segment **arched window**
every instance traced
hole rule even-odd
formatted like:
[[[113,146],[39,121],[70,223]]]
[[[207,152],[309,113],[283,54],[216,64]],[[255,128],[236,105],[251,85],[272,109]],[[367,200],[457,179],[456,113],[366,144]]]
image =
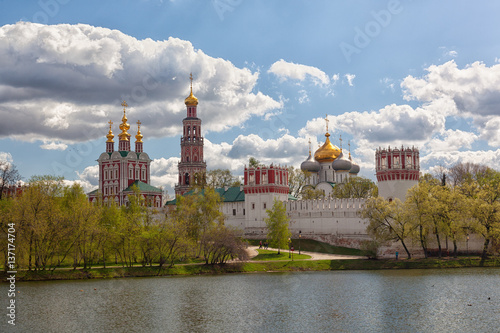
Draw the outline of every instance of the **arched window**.
[[[193,136],[196,136],[196,126],[193,126]]]
[[[190,126],[188,126],[187,129],[187,136],[190,136]]]
[[[189,173],[185,173],[185,185],[189,185]]]

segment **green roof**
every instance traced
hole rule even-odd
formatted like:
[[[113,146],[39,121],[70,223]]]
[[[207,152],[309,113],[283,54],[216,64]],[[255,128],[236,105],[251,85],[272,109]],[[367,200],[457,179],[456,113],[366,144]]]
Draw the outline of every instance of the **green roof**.
[[[163,191],[162,190],[150,185],[140,181],[136,180],[130,186],[126,188],[123,192],[131,192],[133,191],[132,188],[134,185],[138,187],[138,189],[142,192],[155,192],[160,193]]]
[[[129,153],[133,151],[119,151],[120,155],[123,157],[129,156],[128,155]],[[113,152],[108,152],[108,154],[111,158],[112,153]],[[136,153],[137,155],[138,158],[140,154],[140,153]]]
[[[298,200],[296,197],[290,194],[288,196],[288,200],[294,201]]]
[[[92,191],[86,194],[89,196],[92,195],[97,194],[97,193],[99,189],[97,189]]]
[[[245,199],[244,191],[238,186],[239,187],[228,187],[227,190],[224,188],[216,188],[215,191],[217,193],[221,196],[223,202],[243,202]],[[167,201],[165,205],[176,205],[176,199],[169,201]],[[194,192],[195,191],[191,190],[187,192],[182,196],[188,196],[193,194]],[[204,189],[202,189],[201,194],[204,195]]]

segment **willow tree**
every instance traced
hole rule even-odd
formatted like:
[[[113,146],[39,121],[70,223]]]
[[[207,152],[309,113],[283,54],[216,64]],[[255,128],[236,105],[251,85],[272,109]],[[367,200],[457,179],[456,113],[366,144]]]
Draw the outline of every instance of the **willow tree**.
[[[408,190],[406,199],[404,203],[405,210],[411,218],[410,222],[416,231],[415,235],[416,235],[424,253],[426,259],[428,256],[428,235],[431,228],[430,211],[431,200],[429,196],[430,186],[431,186],[429,182],[423,181]]]
[[[470,212],[472,216],[477,222],[476,231],[484,237],[484,242],[481,257],[483,261],[487,258],[488,250],[491,241],[495,239],[500,231],[500,172],[489,169],[485,171],[477,174],[473,177],[468,177],[460,186],[460,191],[468,196],[470,204]]]
[[[375,239],[381,241],[398,241],[401,243],[407,254],[408,259],[410,259],[411,255],[405,242],[406,239],[411,235],[412,229],[404,209],[403,205],[399,199],[396,199],[390,202],[380,197],[367,199],[365,206],[361,212],[361,215],[369,220],[369,224],[367,228],[368,233]]]
[[[371,180],[363,177],[350,177],[348,181],[337,184],[333,189],[332,196],[336,198],[367,198],[374,197],[378,196],[378,188],[375,183]]]
[[[280,254],[280,250],[283,246],[284,249],[288,245],[291,234],[289,227],[289,219],[286,213],[286,208],[284,203],[280,201],[275,198],[274,200],[272,209],[267,209],[266,212],[268,216],[265,221],[268,231],[267,235],[267,239],[272,247],[278,248],[278,254]]]

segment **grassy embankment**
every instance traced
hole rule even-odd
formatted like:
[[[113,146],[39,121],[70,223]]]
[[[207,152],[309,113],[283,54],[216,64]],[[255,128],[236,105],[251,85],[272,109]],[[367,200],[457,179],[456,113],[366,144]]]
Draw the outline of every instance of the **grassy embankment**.
[[[249,262],[220,265],[186,264],[178,264],[171,268],[145,267],[131,267],[127,268],[121,267],[95,268],[85,270],[81,269],[57,269],[53,271],[44,271],[38,272],[19,270],[16,275],[17,280],[22,281],[53,280],[93,279],[129,277],[164,276],[177,276],[211,274],[238,273],[263,272],[323,271],[336,270],[363,270],[396,269],[450,268],[471,267],[480,267],[480,259],[476,257],[468,257],[437,259],[438,258],[427,259],[395,260],[391,259],[377,260],[352,259],[340,260],[296,260],[299,254],[294,254],[294,261],[288,258],[288,251],[284,250],[279,257],[271,251],[260,250],[259,258],[265,262],[253,260]],[[301,240],[301,250],[337,254],[344,254],[361,255],[360,250],[350,249],[336,247],[326,244],[308,240]],[[483,267],[500,267],[500,257],[494,257],[485,261]],[[5,282],[6,274],[2,272],[0,276],[1,280]]]
[[[292,243],[297,254],[300,246],[301,251],[305,251],[322,253],[333,254],[345,255],[349,255],[364,256],[361,250],[353,248],[335,246],[325,243],[314,240],[308,239],[292,239]],[[259,239],[251,239],[253,240],[248,240],[249,244],[255,246],[259,246]]]
[[[253,261],[249,262],[220,265],[177,265],[171,268],[145,267],[119,268],[100,268],[85,270],[61,270],[36,272],[18,271],[16,278],[20,281],[55,280],[92,279],[127,277],[166,276],[200,275],[205,274],[240,273],[259,272],[282,272],[305,271],[352,270],[406,269],[443,268],[480,267],[480,258],[460,258],[458,259],[423,259],[401,260],[318,260],[311,261],[303,260],[296,261],[286,260],[279,260],[264,262]],[[492,258],[485,261],[483,267],[500,267],[500,258]],[[2,272],[2,280],[5,281],[5,276]]]

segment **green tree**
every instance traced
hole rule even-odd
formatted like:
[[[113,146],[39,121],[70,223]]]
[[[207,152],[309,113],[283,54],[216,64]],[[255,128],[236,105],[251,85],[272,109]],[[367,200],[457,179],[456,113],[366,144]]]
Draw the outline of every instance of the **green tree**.
[[[489,243],[498,235],[500,227],[500,173],[491,169],[487,169],[486,171],[482,171],[468,177],[465,177],[465,181],[460,184],[459,189],[461,192],[468,196],[471,215],[477,222],[475,231],[481,234],[484,238],[484,243],[481,257],[483,261],[487,258]]]
[[[61,205],[62,192],[64,187],[62,177],[47,176],[34,176],[29,180],[29,184],[23,192],[23,195],[16,200],[13,211],[13,217],[18,223],[18,239],[21,246],[20,253],[20,260],[23,256],[27,257],[27,263],[28,269],[43,270],[49,265],[58,265],[57,256],[66,252],[67,248],[65,248],[68,239],[73,239],[75,231],[68,219],[65,219]]]
[[[361,213],[361,215],[369,220],[369,224],[367,228],[368,233],[376,240],[381,241],[400,241],[407,254],[408,259],[410,259],[411,255],[405,242],[410,235],[412,230],[404,211],[403,204],[397,199],[389,202],[380,197],[368,199]]]
[[[16,168],[16,166],[6,161],[0,161],[0,199],[1,201],[3,195],[4,189],[10,186],[14,185],[21,180],[21,176]]]
[[[344,183],[337,184],[333,189],[332,193],[332,197],[339,198],[367,198],[374,197],[378,196],[378,188],[375,183],[371,180],[363,177],[350,177],[348,181]]]
[[[291,165],[288,169],[289,177],[289,193],[293,196],[297,198],[300,198],[302,194],[303,189],[306,184],[306,181],[310,174],[309,172],[301,170],[302,169],[296,169],[292,166]]]
[[[303,200],[313,200],[324,199],[325,195],[324,191],[320,189],[316,189],[310,186],[307,186],[302,189],[302,193],[301,196]]]
[[[206,176],[207,180],[207,184],[209,187],[216,188],[221,188],[225,186],[233,186],[233,184],[237,181],[236,177],[232,175],[231,171],[227,169],[223,170],[224,169],[215,169],[207,172]]]
[[[291,233],[289,229],[289,219],[286,213],[286,208],[284,203],[280,201],[275,198],[272,209],[268,209],[266,210],[268,217],[264,219],[268,230],[267,236],[270,246],[278,248],[278,254],[280,254],[280,248],[286,248],[289,242],[289,238],[291,237]]]
[[[98,258],[99,249],[101,238],[101,231],[98,223],[100,219],[100,215],[101,211],[99,206],[93,206],[89,201],[82,188],[78,183],[70,187],[68,186],[63,189],[62,206],[63,217],[68,225],[73,229],[72,237],[63,241],[66,252],[62,254],[61,263],[73,248],[75,251],[74,263],[75,269],[79,259],[83,259],[84,269],[90,268],[94,260]]]
[[[260,162],[255,158],[254,157],[250,157],[249,160],[249,167],[254,168],[256,168],[260,166]]]
[[[404,206],[407,213],[410,217],[410,222],[414,229],[415,227],[417,237],[426,258],[428,257],[428,236],[431,223],[430,216],[431,205],[429,196],[430,188],[430,183],[426,181],[422,181],[408,190]]]

